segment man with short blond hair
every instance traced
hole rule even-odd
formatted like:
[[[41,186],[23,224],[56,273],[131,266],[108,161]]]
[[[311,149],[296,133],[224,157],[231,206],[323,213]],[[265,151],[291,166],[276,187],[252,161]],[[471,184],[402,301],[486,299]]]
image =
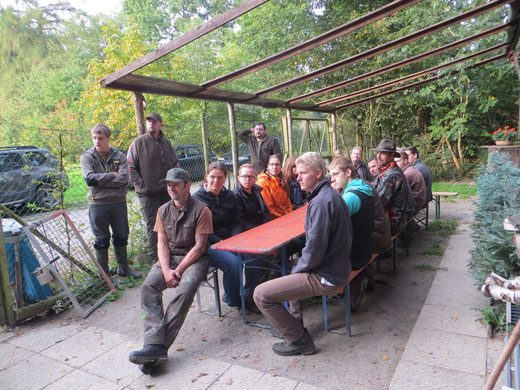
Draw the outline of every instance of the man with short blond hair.
[[[306,243],[301,256],[289,275],[263,283],[255,289],[254,300],[263,314],[283,337],[285,341],[274,344],[272,348],[275,353],[284,356],[315,354],[314,342],[302,323],[284,307],[283,302],[322,295],[334,295],[342,287],[346,285],[351,272],[350,253],[352,241],[352,226],[347,206],[341,197],[331,186],[330,182],[325,176],[325,161],[318,153],[308,152],[298,158],[296,162],[298,177],[302,190],[309,192],[305,223],[305,231]]]
[[[110,144],[111,131],[109,127],[103,124],[98,124],[92,128],[91,133],[94,146],[84,151],[80,159],[80,163],[83,177],[88,187],[89,215],[89,221],[94,237],[94,248],[96,259],[107,275],[109,274],[108,259],[108,250],[111,237],[113,242],[115,256],[118,264],[117,274],[121,276],[130,276],[134,278],[140,278],[142,274],[131,269],[128,264],[127,247],[129,231],[126,199],[128,179],[128,164],[126,155]]]

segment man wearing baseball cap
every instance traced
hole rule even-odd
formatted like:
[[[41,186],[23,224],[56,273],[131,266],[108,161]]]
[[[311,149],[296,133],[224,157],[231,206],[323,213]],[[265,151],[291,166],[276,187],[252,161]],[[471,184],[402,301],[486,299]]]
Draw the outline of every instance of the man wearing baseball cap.
[[[206,278],[209,265],[209,258],[207,250],[209,234],[213,233],[211,211],[204,203],[192,197],[189,191],[191,184],[189,174],[181,168],[174,168],[169,170],[161,185],[165,184],[171,200],[159,208],[154,229],[158,236],[158,261],[152,268],[142,286],[141,305],[144,314],[144,346],[142,350],[132,352],[129,357],[130,362],[139,365],[142,372],[149,375],[154,364],[168,359],[168,348],[173,344],[184,321],[199,286]],[[168,304],[166,311],[163,310],[162,293],[166,288],[174,288],[174,295]]]
[[[129,148],[127,156],[130,176],[141,205],[141,212],[146,225],[148,243],[152,258],[152,262],[157,261],[157,235],[154,231],[155,220],[158,208],[170,199],[166,190],[165,186],[160,184],[160,181],[165,178],[167,172],[172,168],[179,166],[178,158],[172,145],[161,130],[163,123],[161,115],[152,112],[146,116],[147,126],[147,132],[133,141]]]
[[[389,217],[391,234],[393,236],[401,232],[412,217],[414,213],[414,202],[413,195],[404,175],[400,168],[396,164],[394,160],[396,157],[400,157],[400,153],[397,151],[395,142],[390,139],[382,139],[377,148],[377,160],[380,168],[380,172],[373,184],[380,197],[388,219]]]

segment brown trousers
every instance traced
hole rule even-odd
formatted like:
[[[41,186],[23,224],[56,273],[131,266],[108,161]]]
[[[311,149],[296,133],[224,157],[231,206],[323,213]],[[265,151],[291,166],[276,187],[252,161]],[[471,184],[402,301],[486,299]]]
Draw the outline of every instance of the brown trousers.
[[[303,327],[300,321],[289,312],[283,305],[283,301],[293,301],[304,298],[325,295],[332,295],[336,294],[339,288],[338,286],[329,286],[321,283],[321,278],[318,274],[310,272],[311,273],[298,273],[289,275],[268,281],[256,287],[254,294],[254,300],[258,307],[273,326],[280,332],[287,342],[291,343],[297,340],[303,335],[304,331]]]

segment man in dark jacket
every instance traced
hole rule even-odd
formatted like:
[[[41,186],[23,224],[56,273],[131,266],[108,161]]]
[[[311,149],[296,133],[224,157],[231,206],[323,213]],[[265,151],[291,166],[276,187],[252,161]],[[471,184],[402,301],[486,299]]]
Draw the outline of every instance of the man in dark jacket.
[[[242,230],[245,231],[258,226],[269,221],[268,214],[268,210],[261,195],[262,187],[256,184],[255,183],[257,176],[254,167],[250,164],[244,164],[239,167],[238,185],[233,191],[237,199],[240,212],[242,226]]]
[[[346,284],[351,271],[350,254],[352,239],[352,226],[347,206],[339,194],[331,187],[330,182],[325,176],[326,170],[324,161],[318,153],[308,151],[296,160],[298,176],[302,190],[309,191],[305,228],[306,244],[302,251],[302,255],[295,267],[293,267],[291,275],[286,276],[263,283],[255,289],[254,300],[264,315],[284,338],[285,342],[275,343],[272,348],[275,353],[284,356],[315,353],[313,340],[301,322],[284,307],[283,302],[321,295],[333,295]]]
[[[171,200],[164,185],[160,185],[160,181],[165,178],[166,174],[171,168],[179,167],[179,162],[171,142],[167,139],[161,129],[163,125],[161,116],[156,113],[151,113],[146,117],[147,125],[147,133],[140,136],[132,142],[128,151],[128,160],[130,176],[141,205],[141,212],[146,225],[147,239],[153,262],[157,261],[157,234],[154,230],[155,222],[158,208],[163,204]]]
[[[110,226],[112,230],[112,240],[115,255],[118,265],[117,273],[121,276],[131,276],[135,278],[140,278],[141,274],[131,269],[128,264],[127,253],[127,246],[129,233],[126,198],[128,179],[128,165],[126,155],[110,145],[111,129],[102,123],[92,127],[91,133],[94,146],[84,151],[80,159],[82,174],[88,187],[89,213],[90,225],[95,238],[94,247],[96,259],[107,275],[109,271],[108,264],[108,251],[111,236]]]
[[[391,234],[393,236],[400,233],[405,227],[414,214],[414,202],[413,195],[404,175],[401,170],[394,161],[395,157],[400,157],[400,153],[396,149],[396,145],[394,141],[389,139],[383,139],[379,144],[377,148],[377,158],[380,168],[380,172],[373,184],[380,197],[390,222]]]
[[[419,155],[417,148],[413,147],[406,148],[406,152],[408,155],[409,163],[411,163],[413,167],[420,171],[424,179],[426,186],[426,199],[424,207],[427,207],[429,202],[433,199],[432,194],[432,185],[433,181],[432,174],[429,168],[420,160]]]
[[[251,154],[251,162],[255,169],[257,174],[267,168],[269,156],[276,154],[281,154],[281,150],[279,142],[274,136],[268,135],[267,136],[265,126],[263,123],[259,123],[250,129],[245,129],[238,132],[238,135],[243,142],[247,145]]]

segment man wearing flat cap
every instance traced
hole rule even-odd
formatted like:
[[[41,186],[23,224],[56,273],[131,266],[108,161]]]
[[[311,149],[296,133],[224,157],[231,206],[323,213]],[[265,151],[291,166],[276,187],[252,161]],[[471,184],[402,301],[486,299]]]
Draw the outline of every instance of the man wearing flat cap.
[[[393,236],[401,232],[406,226],[409,220],[413,217],[415,204],[411,190],[402,171],[397,165],[394,160],[396,157],[400,157],[400,153],[396,149],[396,145],[394,141],[390,139],[382,139],[377,148],[377,160],[380,168],[380,172],[376,178],[373,184],[381,199],[388,219],[389,217],[391,234]]]
[[[154,229],[158,236],[158,261],[152,268],[142,286],[141,305],[144,315],[144,349],[130,353],[129,360],[135,364],[139,364],[142,371],[148,374],[154,364],[168,359],[168,348],[173,344],[184,321],[200,283],[206,279],[209,263],[209,258],[207,250],[209,234],[213,233],[212,214],[206,204],[192,197],[189,192],[191,184],[189,174],[181,168],[174,168],[169,170],[161,185],[166,187],[171,200],[159,208]],[[163,308],[162,293],[166,288],[174,288],[174,295],[168,304],[165,312]]]
[[[170,199],[166,190],[165,186],[160,184],[160,181],[165,178],[166,174],[171,168],[179,167],[178,159],[171,143],[165,136],[161,129],[163,125],[162,117],[157,113],[151,113],[146,116],[147,126],[147,132],[133,141],[128,151],[128,163],[131,180],[135,187],[140,203],[142,216],[146,224],[148,244],[153,262],[157,261],[157,235],[154,231],[155,220],[158,208]]]

